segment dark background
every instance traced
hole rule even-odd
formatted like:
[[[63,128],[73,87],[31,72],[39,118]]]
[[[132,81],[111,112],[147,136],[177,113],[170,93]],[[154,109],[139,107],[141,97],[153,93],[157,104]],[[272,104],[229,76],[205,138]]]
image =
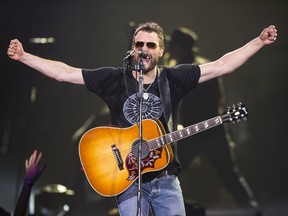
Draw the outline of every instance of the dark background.
[[[276,25],[279,35],[275,44],[264,48],[233,74],[224,77],[227,100],[226,106],[241,100],[249,107],[249,121],[230,127],[237,145],[236,149],[239,165],[257,199],[270,215],[277,216],[288,215],[288,206],[287,141],[287,47],[288,43],[287,16],[287,0],[244,0],[240,1],[222,0],[185,0],[173,1],[161,0],[157,1],[107,0],[103,1],[81,0],[20,0],[2,0],[0,4],[0,65],[1,69],[0,114],[0,205],[9,211],[13,209],[21,187],[25,170],[24,161],[35,148],[44,153],[42,162],[48,166],[34,188],[36,193],[44,185],[57,183],[62,184],[75,191],[75,202],[72,208],[76,211],[82,211],[82,215],[98,212],[98,215],[107,215],[108,210],[115,206],[115,200],[99,197],[89,186],[80,167],[78,152],[79,135],[73,138],[74,133],[90,118],[92,122],[88,128],[105,124],[110,121],[99,112],[105,108],[104,104],[84,87],[54,81],[17,62],[12,61],[5,55],[10,39],[17,38],[21,41],[26,51],[47,58],[58,60],[77,67],[93,68],[103,66],[121,66],[123,55],[129,46],[131,30],[129,21],[139,22],[154,21],[160,23],[168,35],[179,25],[193,29],[199,36],[197,43],[201,54],[211,59],[215,59],[227,52],[239,47],[260,34],[263,29],[271,24]],[[191,188],[187,182],[182,185],[185,198],[198,201],[210,211],[227,208],[233,206],[233,200],[209,165],[204,165],[201,172],[190,172]],[[55,37],[55,44],[33,44],[28,40],[35,37]],[[204,188],[200,198],[190,190],[194,187]],[[36,92],[36,101],[30,102],[31,92]],[[209,192],[207,188],[214,189]]]

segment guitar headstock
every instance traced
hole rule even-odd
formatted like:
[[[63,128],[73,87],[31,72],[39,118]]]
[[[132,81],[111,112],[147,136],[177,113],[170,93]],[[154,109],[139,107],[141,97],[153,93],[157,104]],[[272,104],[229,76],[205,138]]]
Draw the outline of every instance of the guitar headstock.
[[[231,122],[233,123],[238,122],[242,120],[246,120],[248,115],[248,111],[247,107],[240,102],[238,102],[237,105],[234,105],[233,103],[232,107],[227,107],[226,113],[225,111],[221,116],[223,123]]]

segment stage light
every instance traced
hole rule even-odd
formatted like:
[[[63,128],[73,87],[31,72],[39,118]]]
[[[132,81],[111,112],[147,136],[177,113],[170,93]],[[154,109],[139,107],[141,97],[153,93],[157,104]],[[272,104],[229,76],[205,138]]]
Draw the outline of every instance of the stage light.
[[[31,38],[30,41],[30,43],[39,44],[50,44],[55,43],[55,38],[53,37],[34,37],[36,38]]]
[[[35,211],[36,215],[54,216],[55,215],[68,215],[72,214],[73,216],[73,208],[71,208],[73,205],[74,191],[61,184],[51,184],[44,186],[35,196]]]

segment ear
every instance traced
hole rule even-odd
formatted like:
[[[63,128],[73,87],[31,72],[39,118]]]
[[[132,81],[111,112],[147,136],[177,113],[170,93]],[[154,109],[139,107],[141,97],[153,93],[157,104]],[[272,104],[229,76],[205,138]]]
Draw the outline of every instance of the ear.
[[[161,49],[160,47],[159,56],[160,57],[162,57],[164,53],[165,48],[163,46]]]

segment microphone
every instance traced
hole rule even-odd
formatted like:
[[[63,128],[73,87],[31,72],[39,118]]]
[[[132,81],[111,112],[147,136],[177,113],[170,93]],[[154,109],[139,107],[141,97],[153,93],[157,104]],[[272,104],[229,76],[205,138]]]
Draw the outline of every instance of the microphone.
[[[128,50],[124,57],[123,61],[131,60],[129,59],[132,58],[134,55],[134,49],[131,49],[129,52]]]
[[[145,59],[149,56],[148,52],[141,49],[138,49],[138,54],[139,58]]]

